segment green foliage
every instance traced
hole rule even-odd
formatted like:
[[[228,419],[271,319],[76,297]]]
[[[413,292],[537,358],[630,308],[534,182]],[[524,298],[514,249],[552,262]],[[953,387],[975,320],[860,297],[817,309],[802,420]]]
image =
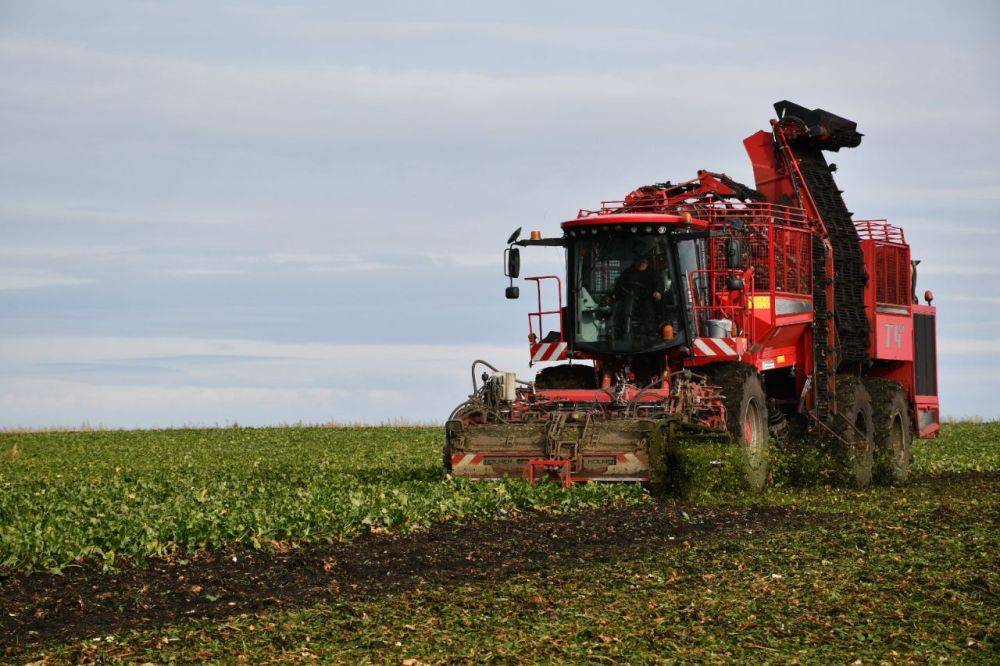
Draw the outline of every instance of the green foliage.
[[[602,537],[581,524],[579,539],[594,541],[594,550],[568,558],[548,559],[536,552],[538,566],[524,565],[512,575],[421,584],[412,589],[357,599],[333,597],[322,603],[233,616],[224,621],[200,620],[82,640],[24,655],[18,660],[45,659],[57,662],[257,663],[314,661],[336,663],[802,663],[807,664],[996,663],[998,627],[996,591],[1000,583],[1000,543],[997,465],[998,425],[948,426],[941,440],[922,441],[916,455],[923,473],[903,487],[775,489],[751,499],[754,505],[791,504],[804,520],[772,525],[757,521],[720,525],[716,532],[685,533],[683,528],[713,516],[711,506],[684,506],[680,514],[665,509],[660,526],[677,540],[640,553],[601,548]],[[927,461],[952,460],[945,470]],[[967,471],[985,466],[985,474]]]
[[[912,483],[859,491],[845,487],[773,488],[762,494],[697,494],[707,504],[664,511],[662,530],[677,534],[676,544],[622,556],[580,525],[580,540],[594,540],[594,550],[570,559],[538,559],[544,566],[525,564],[512,576],[429,584],[389,594],[243,614],[222,621],[198,620],[52,645],[22,660],[220,663],[318,660],[345,663],[534,662],[633,663],[754,661],[784,663],[996,662],[998,559],[1000,423],[946,424],[939,439],[915,441]],[[516,481],[477,484],[442,480],[438,467],[439,429],[353,429],[283,429],[20,435],[0,437],[0,454],[18,444],[18,456],[0,456],[0,555],[12,566],[57,566],[83,554],[105,558],[204,547],[227,541],[334,539],[358,530],[407,529],[433,521],[470,516],[500,516],[531,508],[554,511],[644,498],[637,486],[579,486],[567,492],[553,483],[533,488]],[[716,532],[690,533],[682,528],[707,520],[713,503],[792,506],[806,521],[779,525],[720,523]],[[719,457],[707,449],[692,453],[711,462]]]
[[[742,456],[739,448],[728,441],[688,435],[678,432],[671,436],[669,432],[660,430],[651,445],[650,458],[657,489],[667,495],[690,501],[703,501],[740,492],[750,492],[746,484]]]
[[[912,448],[914,459],[912,469],[916,474],[936,474],[972,471],[993,471],[1000,470],[1000,420],[985,423],[967,422],[945,423],[938,439],[924,440],[914,440]]]
[[[592,484],[565,490],[552,483],[532,487],[518,480],[483,483],[442,478],[439,466],[442,431],[437,428],[291,428],[0,434],[0,571],[58,569],[86,557],[111,564],[121,557],[134,559],[200,550],[238,542],[263,547],[273,543],[334,540],[365,530],[409,530],[445,520],[510,515],[523,510],[566,511],[613,502],[640,502],[646,497],[640,486]],[[947,423],[940,439],[914,442],[914,472],[919,475],[1000,469],[1000,423]],[[737,498],[742,491],[742,477],[730,446],[682,440],[670,455],[683,458],[684,465],[674,467],[674,494],[692,500]],[[820,451],[798,456],[775,456],[775,481],[782,485],[814,485],[826,472]]]
[[[625,485],[590,485],[567,490],[550,483],[532,487],[519,480],[483,483],[443,478],[439,464],[443,430],[439,428],[300,428],[34,433],[0,436],[0,452],[18,446],[18,455],[0,458],[0,570],[59,569],[83,557],[111,563],[121,557],[137,559],[194,551],[240,541],[260,548],[275,542],[333,540],[364,530],[407,530],[444,520],[508,515],[523,510],[566,511],[616,501],[641,501],[642,488]]]
[[[934,475],[975,471],[1000,471],[1000,422],[962,422],[945,424],[937,439],[915,439],[912,443],[913,460],[910,473],[918,475]],[[838,442],[828,438],[822,439],[803,438],[774,443],[772,459],[774,481],[777,485],[803,488],[807,487],[833,485],[851,485],[850,464]]]
[[[847,478],[848,462],[843,454],[843,448],[840,443],[827,438],[794,438],[783,441],[773,441],[772,474],[774,482],[779,485],[800,488],[827,485],[850,485]]]

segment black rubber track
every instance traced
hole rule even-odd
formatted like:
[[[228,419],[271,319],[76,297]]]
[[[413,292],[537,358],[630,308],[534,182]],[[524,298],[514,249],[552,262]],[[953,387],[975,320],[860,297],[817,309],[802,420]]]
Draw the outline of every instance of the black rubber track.
[[[834,307],[839,348],[838,360],[841,367],[866,361],[868,357],[869,325],[865,310],[864,293],[867,277],[859,236],[854,226],[851,213],[846,206],[821,149],[817,147],[808,139],[791,142],[791,148],[799,162],[800,170],[826,228],[833,251],[836,276],[834,283]]]
[[[831,307],[827,295],[827,252],[825,243],[818,236],[814,236],[812,248],[814,294],[813,292],[814,312],[813,345],[814,349],[814,384],[816,396],[815,411],[820,419],[825,420],[829,418],[831,401],[833,397],[831,390],[833,373],[836,369],[830,367],[830,354],[832,350],[828,344],[828,337],[832,315],[830,311]]]

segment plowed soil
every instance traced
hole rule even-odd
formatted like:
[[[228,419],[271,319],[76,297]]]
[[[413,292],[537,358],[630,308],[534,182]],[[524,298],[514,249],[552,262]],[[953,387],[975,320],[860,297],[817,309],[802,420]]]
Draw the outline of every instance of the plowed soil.
[[[565,515],[531,514],[514,519],[437,525],[425,530],[399,535],[368,534],[350,541],[261,550],[240,549],[122,566],[110,573],[94,563],[68,568],[61,575],[41,574],[20,575],[0,581],[0,648],[9,655],[35,646],[120,632],[129,629],[162,627],[192,618],[219,620],[237,614],[302,607],[321,601],[373,598],[426,585],[452,585],[503,580],[520,573],[555,571],[585,562],[610,561],[641,554],[655,548],[675,547],[695,539],[748,537],[765,530],[800,527],[817,522],[816,516],[783,507],[695,507],[652,502]]]

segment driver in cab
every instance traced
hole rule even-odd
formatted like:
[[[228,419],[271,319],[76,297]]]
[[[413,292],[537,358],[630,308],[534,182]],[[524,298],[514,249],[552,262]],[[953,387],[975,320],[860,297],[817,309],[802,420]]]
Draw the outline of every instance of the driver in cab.
[[[620,274],[615,289],[616,300],[628,302],[631,296],[633,314],[640,325],[650,329],[654,327],[656,305],[663,297],[657,285],[656,272],[650,269],[650,262],[648,257],[642,256],[634,264]]]

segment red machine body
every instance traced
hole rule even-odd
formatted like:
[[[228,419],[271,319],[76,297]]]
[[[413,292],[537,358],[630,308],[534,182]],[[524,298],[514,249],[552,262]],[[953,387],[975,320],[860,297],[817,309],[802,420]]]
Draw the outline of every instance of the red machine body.
[[[511,247],[538,245],[566,247],[567,275],[531,277],[538,307],[528,315],[531,363],[567,362],[507,392],[507,400],[483,398],[476,408],[460,407],[449,422],[448,451],[455,474],[478,477],[520,473],[533,479],[539,468],[554,470],[562,480],[648,480],[646,433],[660,420],[675,420],[710,431],[730,431],[737,439],[761,441],[761,418],[772,431],[792,418],[835,434],[874,429],[837,400],[845,381],[867,382],[873,395],[886,388],[905,393],[907,433],[934,438],[939,427],[934,306],[917,304],[915,270],[903,230],[883,220],[856,221],[845,208],[822,152],[859,145],[855,123],[823,111],[780,102],[770,131],[757,132],[743,141],[753,166],[756,188],[745,187],[724,175],[701,170],[693,180],[645,186],[562,223],[562,238],[511,238]],[[746,400],[734,395],[747,382],[760,384],[766,404],[745,416]],[[621,284],[652,284],[652,298],[638,298]],[[517,424],[539,425],[519,447],[511,444],[524,432]],[[616,441],[613,430],[624,428],[635,432]],[[490,430],[479,442],[471,425]],[[572,437],[561,434],[572,424]]]

